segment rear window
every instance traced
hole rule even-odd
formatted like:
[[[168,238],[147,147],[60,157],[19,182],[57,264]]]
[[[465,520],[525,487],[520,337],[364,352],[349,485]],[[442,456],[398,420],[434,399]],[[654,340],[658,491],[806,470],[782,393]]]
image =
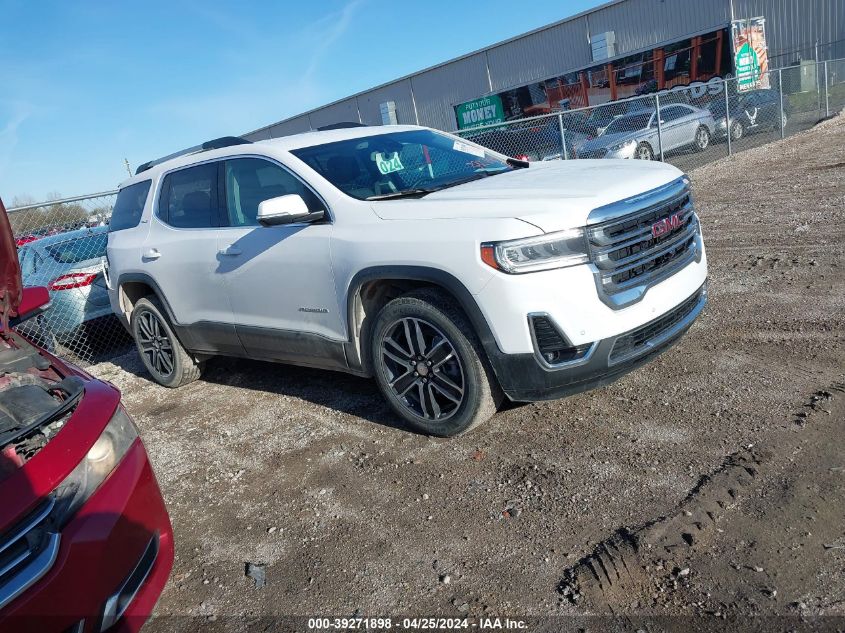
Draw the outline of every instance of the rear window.
[[[152,180],[147,180],[126,187],[119,192],[112,213],[109,225],[110,232],[136,227],[140,222],[143,210]]]
[[[108,237],[107,233],[99,233],[91,235],[77,238],[49,245],[46,249],[52,259],[64,264],[74,264],[102,257],[106,255],[106,249]]]

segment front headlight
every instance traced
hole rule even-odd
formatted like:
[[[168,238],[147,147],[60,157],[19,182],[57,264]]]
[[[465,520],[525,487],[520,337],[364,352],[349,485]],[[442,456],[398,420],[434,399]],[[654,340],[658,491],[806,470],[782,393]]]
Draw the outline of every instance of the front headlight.
[[[636,141],[630,140],[611,146],[609,149],[610,152],[618,152],[624,149],[630,149],[636,146]]]
[[[138,436],[136,427],[121,404],[106,427],[79,464],[56,490],[56,509],[54,513],[59,519],[61,525],[65,524],[92,495],[122,459],[132,444]]]
[[[481,259],[488,265],[501,271],[512,274],[518,274],[572,266],[589,262],[589,255],[584,230],[577,228],[524,239],[486,243],[481,245]]]

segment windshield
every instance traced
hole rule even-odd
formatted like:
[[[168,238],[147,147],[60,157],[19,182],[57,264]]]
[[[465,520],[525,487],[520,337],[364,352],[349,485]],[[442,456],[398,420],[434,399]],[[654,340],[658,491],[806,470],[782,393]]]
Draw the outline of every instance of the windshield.
[[[714,98],[706,106],[709,111],[714,114],[722,114],[726,111],[726,106],[724,98]],[[736,105],[736,100],[731,98],[731,103],[732,107]]]
[[[455,139],[427,130],[414,130],[352,139],[293,150],[292,153],[346,194],[359,199],[376,199],[428,193],[473,179],[514,170],[506,161],[471,143]]]
[[[610,123],[605,131],[605,135],[609,135],[641,130],[647,128],[651,117],[653,113],[647,112],[641,114],[628,116],[619,118]]]
[[[61,242],[47,246],[46,249],[51,257],[58,262],[66,264],[73,264],[105,256],[108,237],[107,233],[104,232]]]

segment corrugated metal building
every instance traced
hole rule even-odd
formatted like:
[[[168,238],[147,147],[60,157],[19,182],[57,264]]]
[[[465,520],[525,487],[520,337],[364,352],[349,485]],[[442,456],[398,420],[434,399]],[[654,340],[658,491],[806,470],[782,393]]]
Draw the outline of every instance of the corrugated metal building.
[[[477,98],[585,69],[597,63],[596,48],[605,47],[607,37],[612,41],[600,63],[612,62],[630,55],[729,27],[733,20],[764,16],[770,67],[777,68],[797,63],[802,59],[836,59],[845,57],[845,0],[614,0],[594,9],[368,90],[244,135],[247,139],[256,140],[288,135],[343,121],[356,121],[371,125],[383,124],[382,104],[393,104],[397,123],[419,124],[450,131],[457,128],[455,106]]]

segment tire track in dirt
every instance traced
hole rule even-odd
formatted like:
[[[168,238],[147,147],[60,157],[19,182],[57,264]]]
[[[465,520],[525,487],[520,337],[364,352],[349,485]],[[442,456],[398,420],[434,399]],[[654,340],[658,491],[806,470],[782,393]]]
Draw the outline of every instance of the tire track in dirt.
[[[761,479],[794,454],[798,445],[806,442],[806,434],[829,435],[832,442],[841,437],[836,425],[845,421],[845,383],[836,383],[827,389],[819,390],[804,401],[785,430],[764,444],[747,446],[728,456],[720,467],[702,478],[673,512],[633,530],[621,528],[608,538],[597,544],[591,553],[564,571],[558,589],[563,600],[584,609],[597,612],[622,612],[630,609],[632,602],[646,603],[669,582],[675,589],[689,571],[684,562],[697,553],[706,550],[713,537],[730,530],[730,513],[737,505],[741,497],[750,495],[760,485]]]

